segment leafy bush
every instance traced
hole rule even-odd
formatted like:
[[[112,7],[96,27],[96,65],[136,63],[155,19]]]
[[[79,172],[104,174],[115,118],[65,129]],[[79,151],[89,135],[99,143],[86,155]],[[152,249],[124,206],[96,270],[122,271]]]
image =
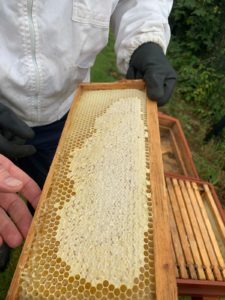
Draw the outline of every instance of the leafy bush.
[[[225,114],[225,23],[225,4],[217,0],[180,0],[175,2],[171,16],[172,40],[168,53],[172,61],[173,66],[177,71],[179,78],[177,88],[179,96],[195,107],[195,111],[203,118],[209,118],[214,122],[218,120],[221,116]]]

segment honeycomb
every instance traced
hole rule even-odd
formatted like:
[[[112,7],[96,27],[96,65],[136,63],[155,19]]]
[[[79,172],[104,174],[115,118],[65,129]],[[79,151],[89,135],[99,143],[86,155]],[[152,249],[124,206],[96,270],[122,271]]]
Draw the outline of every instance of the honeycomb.
[[[155,299],[154,261],[153,244],[153,223],[149,164],[149,151],[146,106],[146,96],[144,92],[135,89],[83,91],[76,109],[70,117],[70,128],[65,134],[63,146],[58,151],[58,158],[54,163],[54,171],[51,182],[48,188],[47,198],[41,204],[36,218],[34,238],[26,250],[27,260],[20,274],[18,294],[16,299],[62,299]]]

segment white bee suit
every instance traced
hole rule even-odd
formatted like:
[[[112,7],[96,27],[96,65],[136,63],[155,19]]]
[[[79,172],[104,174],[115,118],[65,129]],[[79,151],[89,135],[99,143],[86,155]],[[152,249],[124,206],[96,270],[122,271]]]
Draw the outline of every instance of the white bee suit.
[[[94,64],[96,55],[107,45],[110,23],[115,34],[116,40],[115,46],[118,68],[122,73],[126,73],[131,55],[136,48],[145,42],[152,41],[157,43],[166,51],[170,37],[170,31],[168,23],[168,18],[172,5],[172,0],[56,0],[1,0],[0,5],[0,101],[14,110],[14,112],[30,126],[38,126],[51,123],[61,118],[69,109],[77,86],[80,82],[89,81],[90,68]]]

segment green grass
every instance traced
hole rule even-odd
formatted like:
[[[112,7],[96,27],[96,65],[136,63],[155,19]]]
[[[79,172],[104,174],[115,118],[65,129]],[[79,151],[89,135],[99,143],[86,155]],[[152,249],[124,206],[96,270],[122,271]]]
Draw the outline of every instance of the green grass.
[[[220,140],[213,140],[209,143],[205,145],[203,139],[206,131],[209,126],[207,120],[201,120],[198,116],[193,107],[190,107],[183,99],[179,99],[175,93],[170,103],[160,110],[175,117],[180,120],[187,139],[190,145],[192,152],[200,177],[211,182],[216,186],[220,199],[225,199],[225,156],[224,158],[225,148],[224,137]],[[122,77],[117,71],[115,65],[115,57],[113,49],[113,40],[111,36],[109,44],[105,50],[97,57],[96,63],[91,73],[92,81],[99,82],[110,82],[121,79]],[[0,273],[0,300],[4,300],[12,278],[18,259],[21,250],[20,248],[13,251],[12,252],[10,263],[7,269],[4,273]],[[192,298],[188,297],[180,297],[179,300],[189,300]],[[221,298],[221,300],[225,300],[225,298]]]
[[[17,263],[21,251],[21,247],[11,251],[10,258],[10,263],[9,263],[5,272],[1,273],[0,274],[0,300],[4,300],[12,279]]]

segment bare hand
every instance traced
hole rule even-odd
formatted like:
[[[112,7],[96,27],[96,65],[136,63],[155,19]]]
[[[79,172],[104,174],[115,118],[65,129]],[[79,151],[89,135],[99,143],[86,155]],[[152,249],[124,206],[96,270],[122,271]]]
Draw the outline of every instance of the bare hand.
[[[25,203],[17,193],[18,192],[23,195],[25,199],[29,201],[34,208],[36,208],[41,192],[39,187],[29,176],[16,166],[8,159],[4,156],[0,154],[0,246],[3,242],[7,243],[10,247],[14,248],[20,245],[27,234],[30,225],[32,220],[32,216],[29,211]]]

